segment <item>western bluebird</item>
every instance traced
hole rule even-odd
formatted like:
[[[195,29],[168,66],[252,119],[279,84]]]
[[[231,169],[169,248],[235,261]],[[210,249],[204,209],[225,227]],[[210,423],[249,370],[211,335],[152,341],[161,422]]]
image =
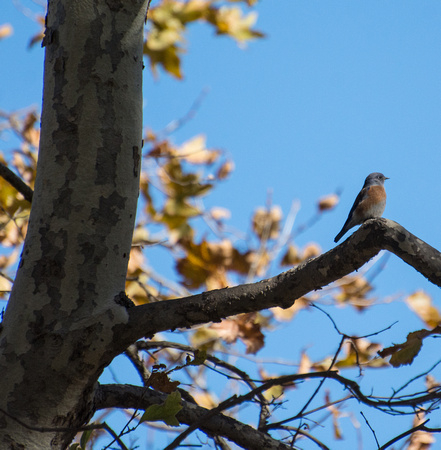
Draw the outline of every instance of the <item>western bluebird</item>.
[[[345,233],[354,226],[361,224],[368,219],[381,217],[384,211],[386,203],[386,193],[384,187],[384,181],[389,178],[380,173],[376,172],[368,175],[361,190],[356,199],[350,211],[347,219],[342,229],[335,238],[333,242],[338,242]]]

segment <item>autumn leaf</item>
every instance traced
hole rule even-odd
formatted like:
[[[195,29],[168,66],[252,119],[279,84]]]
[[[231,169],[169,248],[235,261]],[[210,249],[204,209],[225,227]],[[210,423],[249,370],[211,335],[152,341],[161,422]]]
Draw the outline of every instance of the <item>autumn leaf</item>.
[[[410,309],[414,311],[426,325],[432,328],[435,327],[441,323],[441,315],[439,311],[433,304],[431,297],[423,291],[420,290],[409,296],[406,301]]]
[[[396,344],[383,350],[378,352],[379,356],[383,358],[391,355],[390,364],[395,368],[403,365],[407,365],[412,363],[414,359],[418,354],[422,346],[423,339],[433,334],[439,334],[441,331],[441,327],[438,327],[431,331],[424,329],[409,333],[405,342],[401,344]]]
[[[270,402],[274,400],[275,399],[279,399],[283,396],[285,388],[284,386],[280,385],[273,385],[267,389],[263,392],[263,395],[266,400]],[[264,381],[269,380],[275,377],[274,375],[270,375],[263,370],[263,368],[259,368],[259,374],[263,382]]]
[[[176,414],[182,409],[181,400],[181,396],[178,390],[168,395],[164,403],[157,405],[152,405],[147,408],[141,418],[140,423],[147,421],[162,421],[170,426],[179,426],[180,423],[176,417]]]
[[[246,346],[246,354],[254,354],[262,348],[264,344],[264,336],[261,330],[261,326],[258,322],[256,313],[251,313],[249,314],[243,314],[229,319],[225,319],[220,323],[211,324],[212,329],[216,330],[218,336],[228,343],[234,343],[239,338]]]
[[[234,169],[234,163],[230,160],[229,160],[224,163],[221,166],[218,170],[216,176],[217,179],[222,180],[226,179],[231,173]]]
[[[176,381],[170,381],[168,375],[164,372],[153,372],[150,376],[148,382],[150,386],[154,389],[164,393],[171,393],[175,391],[180,382]]]
[[[215,25],[217,34],[225,34],[230,36],[242,45],[247,41],[258,38],[264,37],[264,34],[252,28],[257,20],[257,12],[252,12],[246,15],[243,14],[240,8],[223,6],[219,8],[211,8],[207,19],[214,25]]]
[[[257,208],[252,219],[253,230],[258,237],[262,240],[272,239],[276,239],[279,235],[282,216],[282,209],[278,206],[274,206],[270,209],[266,208]]]
[[[183,51],[175,45],[171,45],[163,49],[157,50],[150,48],[146,43],[144,46],[144,53],[149,57],[150,65],[153,74],[156,78],[158,75],[157,66],[162,66],[163,69],[170,74],[179,79],[182,79],[183,77],[181,70],[181,63],[179,54]]]
[[[13,32],[13,27],[8,23],[0,25],[0,40],[5,38],[11,36]]]
[[[303,249],[302,260],[307,260],[317,256],[321,253],[321,248],[315,243],[308,243]]]
[[[283,256],[280,265],[285,266],[293,266],[300,263],[302,260],[298,247],[293,244],[289,244],[284,255]]]
[[[339,196],[335,194],[330,194],[319,199],[318,204],[318,208],[320,212],[328,211],[332,209],[338,204],[339,200]]]
[[[214,163],[219,157],[220,152],[215,150],[210,150],[206,148],[206,137],[203,135],[198,135],[187,141],[178,148],[177,156],[185,160],[190,163],[195,164],[203,164],[205,165]]]
[[[361,311],[370,305],[373,300],[368,298],[368,295],[373,289],[370,283],[363,276],[359,275],[354,276],[350,275],[343,278],[339,287],[341,292],[334,296],[338,303],[345,304],[350,304]]]
[[[372,342],[365,338],[361,338],[355,339],[355,338],[345,342],[344,348],[345,352],[345,356],[336,363],[336,368],[342,368],[359,367],[360,365],[372,367],[384,367],[388,365],[386,361],[375,356],[380,348],[380,344]]]

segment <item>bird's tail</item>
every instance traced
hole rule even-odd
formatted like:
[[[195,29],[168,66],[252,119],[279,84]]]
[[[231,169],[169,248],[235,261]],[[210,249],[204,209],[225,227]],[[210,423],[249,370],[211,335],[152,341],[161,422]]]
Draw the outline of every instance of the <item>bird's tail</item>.
[[[337,235],[334,240],[335,243],[337,243],[346,232],[347,231],[344,226],[342,229]]]

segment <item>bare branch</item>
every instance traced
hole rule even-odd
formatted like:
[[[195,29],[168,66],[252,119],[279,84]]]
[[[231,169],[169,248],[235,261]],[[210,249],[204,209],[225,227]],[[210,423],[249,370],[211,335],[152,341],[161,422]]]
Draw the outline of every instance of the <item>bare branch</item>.
[[[0,176],[18,191],[22,194],[25,199],[30,203],[32,203],[33,194],[33,190],[18,176],[12,171],[7,166],[0,162]]]
[[[335,248],[290,270],[268,279],[255,283],[211,291],[179,299],[141,305],[128,311],[130,318],[127,325],[121,325],[121,333],[116,333],[116,351],[122,350],[141,337],[151,337],[157,332],[179,328],[189,328],[195,325],[212,322],[220,322],[223,318],[242,313],[252,312],[277,306],[288,308],[299,298],[314,290],[318,290],[329,284],[358,269],[383,249],[389,250],[411,265],[437,286],[441,286],[441,253],[411,234],[398,224],[386,219],[372,219],[364,223],[351,237]]]
[[[244,448],[251,450],[260,450],[263,448],[271,450],[286,450],[292,448],[272,438],[267,434],[261,432],[232,418],[218,413],[212,417],[207,417],[209,410],[187,402],[182,400],[183,408],[176,416],[181,423],[190,425],[198,422],[198,428],[209,436],[221,435],[231,441]],[[102,385],[98,387],[95,398],[96,402],[96,409],[119,407],[144,410],[153,404],[161,403],[165,401],[166,395],[152,390],[141,387],[128,385]]]

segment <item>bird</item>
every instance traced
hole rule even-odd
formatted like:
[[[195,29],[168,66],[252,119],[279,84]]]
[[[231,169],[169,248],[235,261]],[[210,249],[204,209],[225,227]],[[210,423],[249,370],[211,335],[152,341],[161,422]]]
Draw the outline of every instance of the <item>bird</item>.
[[[334,240],[336,244],[346,232],[353,227],[362,223],[369,219],[381,217],[384,211],[386,203],[386,193],[384,187],[384,182],[389,178],[378,172],[375,172],[368,175],[361,190],[356,198],[354,203],[350,211],[347,219],[343,227]]]

